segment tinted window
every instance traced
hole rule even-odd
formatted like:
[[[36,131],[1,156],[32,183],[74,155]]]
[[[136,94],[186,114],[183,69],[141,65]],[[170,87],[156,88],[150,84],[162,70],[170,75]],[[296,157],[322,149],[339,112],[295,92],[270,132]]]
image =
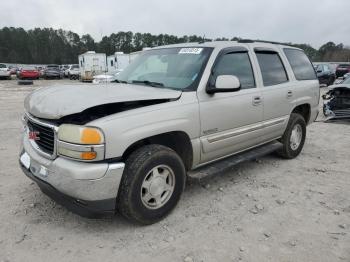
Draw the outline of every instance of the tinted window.
[[[295,76],[297,80],[312,80],[316,79],[315,71],[314,70],[312,65],[310,61],[303,51],[294,49],[284,49],[284,52],[291,66]],[[317,68],[321,70],[322,70],[322,66],[321,68]],[[326,71],[329,70],[330,69],[326,69]]]
[[[241,89],[255,87],[255,82],[253,72],[248,53],[244,52],[242,53],[230,53],[223,55],[215,66],[214,71],[213,79],[220,75],[233,75],[239,78],[241,85]]]
[[[277,53],[263,52],[256,52],[262,75],[264,84],[264,86],[268,86],[280,84],[288,81],[288,78],[285,70],[281,60],[278,54]]]

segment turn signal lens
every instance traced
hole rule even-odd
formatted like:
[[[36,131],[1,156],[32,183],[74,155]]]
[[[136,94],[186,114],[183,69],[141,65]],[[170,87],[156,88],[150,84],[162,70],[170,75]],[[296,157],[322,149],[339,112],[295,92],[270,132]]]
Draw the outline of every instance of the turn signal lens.
[[[97,154],[96,152],[82,152],[81,155],[81,159],[86,160],[92,160],[96,158]]]
[[[99,130],[91,128],[83,128],[81,134],[81,143],[84,144],[100,144],[102,141],[101,133]]]

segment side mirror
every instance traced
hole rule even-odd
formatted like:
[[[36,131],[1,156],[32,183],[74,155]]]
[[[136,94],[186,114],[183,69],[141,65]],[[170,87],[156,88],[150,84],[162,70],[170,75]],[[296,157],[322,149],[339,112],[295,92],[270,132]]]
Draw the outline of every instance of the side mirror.
[[[219,75],[216,79],[215,83],[215,87],[210,87],[206,90],[208,94],[212,94],[220,92],[235,92],[240,90],[241,89],[241,85],[240,81],[236,76],[230,75]]]

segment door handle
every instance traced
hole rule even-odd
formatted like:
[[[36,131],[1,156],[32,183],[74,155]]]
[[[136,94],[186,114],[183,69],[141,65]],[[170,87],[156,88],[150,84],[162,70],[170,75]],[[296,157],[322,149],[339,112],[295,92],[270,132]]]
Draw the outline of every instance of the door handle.
[[[262,100],[260,96],[257,96],[253,97],[252,105],[253,104],[255,106],[260,105],[262,101]]]
[[[293,96],[293,93],[290,89],[287,93],[287,98],[289,98]]]

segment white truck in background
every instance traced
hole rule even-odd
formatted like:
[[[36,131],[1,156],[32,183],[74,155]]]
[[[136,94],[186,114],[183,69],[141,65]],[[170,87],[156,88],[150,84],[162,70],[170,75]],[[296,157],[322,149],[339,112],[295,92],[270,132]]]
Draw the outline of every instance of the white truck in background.
[[[131,60],[130,58],[130,54],[126,54],[122,52],[115,52],[115,54],[107,57],[107,73],[113,75],[123,70],[126,66],[130,64]]]
[[[107,71],[106,58],[106,54],[102,53],[97,53],[94,51],[89,51],[85,53],[80,55],[79,55],[78,59],[79,61],[80,77],[81,81],[91,81],[93,80],[93,76],[101,74],[106,72]]]
[[[107,83],[113,81],[114,81],[118,74],[124,70],[133,60],[145,50],[147,50],[147,48],[145,48],[141,51],[139,51],[128,54],[126,54],[122,52],[115,52],[113,55],[107,56],[107,72],[103,74],[93,76],[93,82],[94,84]]]

